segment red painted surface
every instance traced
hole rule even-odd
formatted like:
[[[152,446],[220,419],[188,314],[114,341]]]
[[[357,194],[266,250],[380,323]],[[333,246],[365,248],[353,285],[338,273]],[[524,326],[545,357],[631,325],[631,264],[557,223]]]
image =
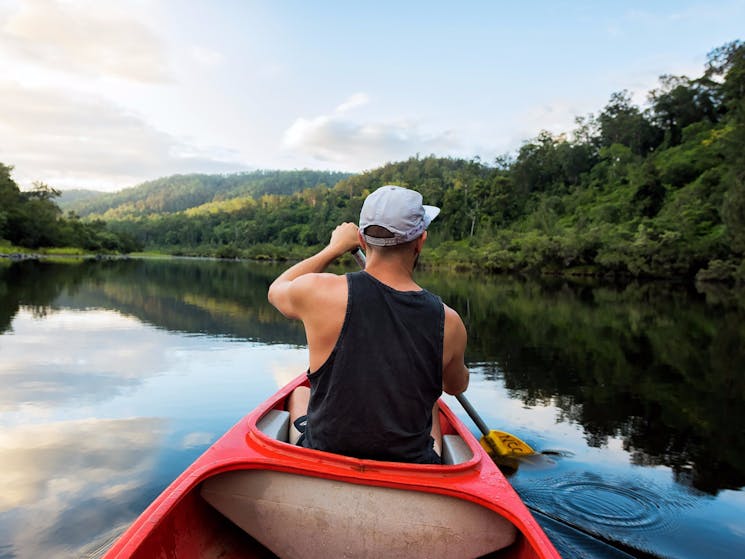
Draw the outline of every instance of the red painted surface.
[[[499,556],[511,559],[559,558],[559,554],[512,487],[475,438],[444,403],[440,403],[443,434],[456,433],[464,439],[473,453],[473,459],[461,464],[443,466],[371,461],[302,448],[266,437],[256,427],[257,421],[270,409],[283,409],[286,398],[294,388],[307,381],[302,374],[234,426],[187,469],[142,513],[106,554],[105,559],[143,558],[154,559],[159,558],[180,559],[222,557],[228,559],[273,557],[270,553],[211,508],[198,494],[199,484],[213,475],[231,470],[264,469],[362,484],[441,494],[467,500],[492,510],[511,521],[522,534],[515,544],[500,552]]]

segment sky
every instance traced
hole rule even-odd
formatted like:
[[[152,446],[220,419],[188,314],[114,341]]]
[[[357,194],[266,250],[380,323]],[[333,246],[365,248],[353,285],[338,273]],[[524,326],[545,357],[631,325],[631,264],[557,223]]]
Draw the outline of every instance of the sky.
[[[0,162],[14,167],[13,178],[24,189],[37,180],[59,189],[84,188],[113,191],[176,173],[227,173],[258,169],[328,169],[358,173],[419,154],[471,158],[490,163],[544,131],[570,134],[576,117],[601,111],[614,91],[628,90],[641,107],[662,74],[701,76],[710,50],[745,36],[745,0],[610,1],[445,1],[159,0],[0,0]]]

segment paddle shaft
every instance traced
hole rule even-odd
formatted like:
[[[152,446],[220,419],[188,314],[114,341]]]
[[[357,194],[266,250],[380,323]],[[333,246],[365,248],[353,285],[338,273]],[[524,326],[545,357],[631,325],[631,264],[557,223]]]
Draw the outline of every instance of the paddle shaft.
[[[487,436],[490,434],[490,430],[473,407],[466,397],[464,393],[460,393],[455,396],[458,401],[465,410],[469,416],[474,422],[482,433],[483,435]]]
[[[359,246],[351,251],[353,257],[361,269],[364,270],[366,265],[366,257],[364,253]]]

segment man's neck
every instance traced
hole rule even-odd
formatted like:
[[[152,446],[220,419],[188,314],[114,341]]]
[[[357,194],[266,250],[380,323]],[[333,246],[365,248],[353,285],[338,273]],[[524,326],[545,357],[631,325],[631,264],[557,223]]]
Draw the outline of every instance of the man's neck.
[[[408,261],[404,262],[403,259],[374,257],[376,256],[371,254],[366,263],[365,271],[379,281],[398,291],[417,291],[422,289],[413,279],[413,262]]]

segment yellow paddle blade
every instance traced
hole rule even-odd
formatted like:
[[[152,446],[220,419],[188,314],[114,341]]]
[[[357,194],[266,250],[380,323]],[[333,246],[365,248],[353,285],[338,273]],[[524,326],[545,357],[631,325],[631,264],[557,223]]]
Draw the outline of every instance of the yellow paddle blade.
[[[480,443],[490,456],[522,456],[535,454],[535,451],[527,444],[509,433],[495,430],[491,430],[488,434],[481,437]]]

